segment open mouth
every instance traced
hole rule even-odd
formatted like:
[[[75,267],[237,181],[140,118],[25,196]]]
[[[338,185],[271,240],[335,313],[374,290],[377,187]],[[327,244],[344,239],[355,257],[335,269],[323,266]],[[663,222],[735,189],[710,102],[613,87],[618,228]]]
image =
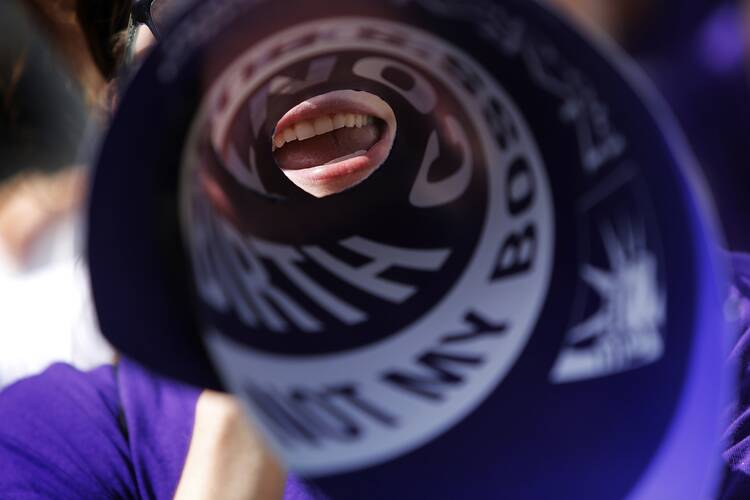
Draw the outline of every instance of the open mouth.
[[[395,115],[389,105],[377,96],[363,91],[339,90],[316,96],[304,101],[287,112],[277,123],[272,139],[274,157],[279,167],[294,184],[316,197],[323,197],[343,191],[361,182],[371,175],[386,159],[392,146],[396,131]]]

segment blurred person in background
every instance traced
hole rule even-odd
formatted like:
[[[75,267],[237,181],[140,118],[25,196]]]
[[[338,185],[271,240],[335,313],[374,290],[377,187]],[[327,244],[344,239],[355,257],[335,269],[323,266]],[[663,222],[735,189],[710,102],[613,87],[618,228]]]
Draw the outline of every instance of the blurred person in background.
[[[32,37],[30,30],[18,35],[18,44],[6,42],[3,65],[3,117],[8,145],[2,168],[2,186],[4,209],[1,213],[5,271],[14,270],[21,272],[40,267],[73,252],[71,244],[61,245],[46,233],[76,211],[84,197],[85,175],[78,157],[85,121],[96,110],[104,109],[105,82],[94,65],[75,17],[75,3],[69,0],[24,0],[21,4],[39,35]],[[40,94],[49,96],[42,100],[36,99]]]
[[[112,360],[112,352],[96,328],[78,239],[79,215],[87,184],[86,173],[78,160],[79,148],[89,110],[97,108],[103,82],[92,62],[75,18],[74,4],[68,0],[50,1],[26,0],[15,12],[0,19],[3,36],[0,60],[0,124],[2,143],[0,154],[0,301],[0,387],[43,369],[54,361],[67,361],[85,369]]]

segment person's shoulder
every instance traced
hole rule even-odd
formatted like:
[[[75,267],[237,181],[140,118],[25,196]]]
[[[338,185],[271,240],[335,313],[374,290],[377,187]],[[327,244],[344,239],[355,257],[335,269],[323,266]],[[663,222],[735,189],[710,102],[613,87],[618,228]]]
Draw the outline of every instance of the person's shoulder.
[[[62,363],[55,363],[39,374],[20,380],[5,388],[0,394],[0,414],[13,413],[28,413],[33,412],[33,408],[40,405],[46,406],[54,400],[62,405],[47,408],[54,412],[65,412],[74,408],[73,402],[81,399],[92,400],[101,400],[111,407],[116,397],[115,368],[111,365],[104,365],[87,372],[81,371],[70,365]],[[78,407],[78,411],[86,409]]]
[[[55,364],[40,374],[18,382],[6,388],[0,395],[0,488],[4,498],[29,497],[44,497],[67,498],[127,496],[133,482],[127,439],[121,424],[115,369],[111,366],[104,366],[88,372],[82,372],[65,364]]]

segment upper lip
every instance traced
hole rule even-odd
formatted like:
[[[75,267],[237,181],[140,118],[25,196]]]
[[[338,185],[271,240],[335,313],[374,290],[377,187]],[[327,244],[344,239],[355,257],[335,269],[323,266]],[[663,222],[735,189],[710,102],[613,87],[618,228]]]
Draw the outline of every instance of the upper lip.
[[[395,128],[395,120],[392,113],[386,104],[376,96],[363,92],[351,90],[339,90],[310,98],[295,106],[283,115],[276,125],[272,139],[272,143],[276,136],[287,128],[303,121],[312,121],[321,116],[345,113],[369,115],[383,120],[390,129]]]

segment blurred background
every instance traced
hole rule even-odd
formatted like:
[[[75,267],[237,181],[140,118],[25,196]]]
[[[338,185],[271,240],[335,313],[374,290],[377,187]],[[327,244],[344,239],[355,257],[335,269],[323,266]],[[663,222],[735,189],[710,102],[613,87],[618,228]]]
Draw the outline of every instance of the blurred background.
[[[67,361],[83,369],[113,360],[114,354],[99,335],[91,305],[81,247],[81,212],[85,205],[88,165],[115,101],[112,81],[122,57],[122,18],[129,8],[129,1],[95,2],[83,0],[2,0],[0,16],[0,387],[38,371],[54,361]],[[681,124],[702,168],[717,206],[729,251],[750,252],[748,173],[750,118],[750,0],[549,0],[584,29],[609,37],[636,61],[666,99]]]
[[[590,29],[602,31],[615,40],[641,67],[655,84],[676,115],[703,170],[717,207],[729,250],[750,252],[750,234],[746,222],[750,216],[748,161],[750,157],[747,141],[750,137],[750,31],[750,0],[553,0]]]
[[[42,370],[55,361],[68,361],[86,369],[112,360],[111,350],[98,335],[87,287],[86,271],[81,250],[81,216],[87,188],[87,161],[105,124],[106,84],[94,62],[76,15],[76,0],[4,0],[0,6],[0,387]]]

